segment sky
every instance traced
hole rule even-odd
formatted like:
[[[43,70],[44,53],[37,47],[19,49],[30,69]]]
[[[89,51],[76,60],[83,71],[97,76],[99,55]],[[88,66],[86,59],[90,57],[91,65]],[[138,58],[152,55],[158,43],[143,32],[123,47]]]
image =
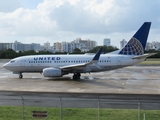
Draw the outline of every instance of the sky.
[[[148,38],[148,42],[156,41],[160,41],[160,0],[13,0],[0,0],[0,42],[11,42],[12,43],[16,40],[23,43],[38,43],[42,44],[46,42],[50,42],[52,46],[54,42],[60,42],[65,41],[69,42],[74,40],[77,38],[85,39],[89,39],[97,41],[97,45],[102,45],[104,38],[111,38],[111,45],[119,47],[119,44],[122,39],[129,40],[144,22],[152,22],[150,33]]]

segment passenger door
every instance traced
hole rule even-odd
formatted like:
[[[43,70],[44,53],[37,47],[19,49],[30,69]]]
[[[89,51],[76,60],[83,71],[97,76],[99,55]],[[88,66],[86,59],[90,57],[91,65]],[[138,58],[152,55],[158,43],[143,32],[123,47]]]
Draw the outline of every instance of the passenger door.
[[[123,64],[124,59],[125,58],[121,56],[117,58],[117,65],[120,66]]]
[[[20,66],[25,67],[26,63],[26,60],[22,59],[20,61]]]

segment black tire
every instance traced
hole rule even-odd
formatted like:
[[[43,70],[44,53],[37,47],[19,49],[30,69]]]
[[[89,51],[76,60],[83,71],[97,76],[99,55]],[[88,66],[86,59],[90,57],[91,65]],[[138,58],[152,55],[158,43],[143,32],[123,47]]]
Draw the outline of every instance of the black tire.
[[[73,78],[75,80],[77,80],[77,77],[74,73]]]
[[[73,79],[76,80],[80,79],[81,74],[80,73],[76,73],[73,75]]]
[[[21,75],[20,73],[19,78],[22,79],[23,77],[22,73]]]

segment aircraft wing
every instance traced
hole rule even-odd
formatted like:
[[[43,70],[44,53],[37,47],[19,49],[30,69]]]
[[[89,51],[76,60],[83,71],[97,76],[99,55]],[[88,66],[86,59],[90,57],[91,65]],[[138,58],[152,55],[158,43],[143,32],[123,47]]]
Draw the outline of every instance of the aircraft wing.
[[[97,63],[99,59],[101,52],[102,54],[102,49],[104,48],[100,48],[99,51],[98,51],[90,62],[79,64],[69,65],[60,67],[60,69],[64,70],[65,71],[76,70],[74,71],[78,70],[81,70],[87,67],[87,66],[92,64],[99,68],[100,68]]]
[[[151,53],[149,54],[145,54],[137,56],[132,57],[132,59],[137,59],[146,58],[156,54],[158,53]]]

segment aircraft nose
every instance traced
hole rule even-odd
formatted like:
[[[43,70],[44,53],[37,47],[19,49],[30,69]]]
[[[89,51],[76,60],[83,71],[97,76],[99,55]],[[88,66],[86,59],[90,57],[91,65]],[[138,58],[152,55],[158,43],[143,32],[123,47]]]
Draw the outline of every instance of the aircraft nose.
[[[6,63],[3,65],[4,66],[2,67],[7,69],[8,67],[8,63]]]

